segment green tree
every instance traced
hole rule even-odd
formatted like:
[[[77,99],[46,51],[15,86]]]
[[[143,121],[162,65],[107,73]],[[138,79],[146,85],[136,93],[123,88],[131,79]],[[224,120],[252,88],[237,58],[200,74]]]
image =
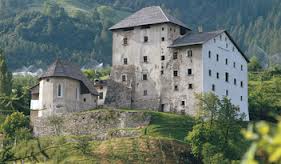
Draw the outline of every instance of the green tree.
[[[260,71],[262,67],[261,66],[259,62],[257,57],[255,56],[253,56],[250,60],[250,64],[249,62],[248,67],[249,71],[251,71],[255,72]]]
[[[0,49],[0,95],[5,96],[7,96],[11,94],[12,88],[12,76],[11,72],[8,71],[5,57],[3,50]]]
[[[186,140],[191,146],[192,153],[201,160],[205,163],[213,162],[210,163],[216,163],[216,161],[220,161],[223,163],[229,163],[229,161],[234,161],[239,159],[245,147],[245,143],[241,140],[241,136],[240,132],[242,125],[242,120],[244,119],[244,115],[238,113],[238,108],[232,104],[230,100],[225,97],[220,100],[217,96],[212,93],[205,93],[196,96],[199,102],[198,105],[198,114],[196,123],[193,127],[192,131],[187,134]]]

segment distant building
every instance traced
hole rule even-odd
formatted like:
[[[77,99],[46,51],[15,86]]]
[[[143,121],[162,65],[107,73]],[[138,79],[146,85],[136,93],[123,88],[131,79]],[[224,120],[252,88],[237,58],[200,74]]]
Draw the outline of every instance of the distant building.
[[[248,121],[248,88],[247,65],[248,59],[239,48],[227,31],[223,30],[208,32],[203,32],[202,28],[199,32],[192,32],[184,23],[173,17],[157,6],[144,8],[121,21],[109,29],[113,32],[113,47],[111,80],[123,85],[130,89],[130,94],[129,105],[126,101],[123,107],[158,110],[165,112],[173,112],[194,115],[196,111],[195,93],[212,92],[221,97],[226,96],[230,98],[233,104],[237,105],[240,109],[239,113],[245,113]],[[112,93],[107,92],[111,99],[105,102],[111,104],[116,104],[109,101],[122,102],[123,96],[113,98]],[[114,90],[114,87],[109,90]]]
[[[95,85],[94,85],[96,90],[98,93],[99,94],[97,103],[98,107],[103,107],[104,105],[105,99],[107,92],[107,81],[105,80],[97,80],[95,81]]]
[[[32,116],[40,117],[44,116],[48,116],[54,114],[63,113],[76,112],[91,109],[97,107],[98,93],[91,82],[84,76],[79,67],[71,63],[59,60],[56,60],[48,69],[39,79],[39,83],[31,89],[32,98],[31,103],[31,108]]]

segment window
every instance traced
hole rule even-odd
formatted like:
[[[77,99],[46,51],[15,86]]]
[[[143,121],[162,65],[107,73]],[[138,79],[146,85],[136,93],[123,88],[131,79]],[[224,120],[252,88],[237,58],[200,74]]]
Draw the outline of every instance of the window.
[[[57,89],[57,96],[59,97],[63,97],[63,91],[62,84],[58,84]]]
[[[212,71],[210,70],[208,72],[210,77],[211,75],[212,77]]]
[[[143,60],[145,64],[146,62],[147,64],[148,60],[147,56],[143,56]]]
[[[237,85],[237,81],[235,77],[234,80],[234,85]]]
[[[215,86],[216,85],[212,84],[212,91],[215,91]]]
[[[230,95],[229,94],[229,91],[227,89],[226,91],[226,96]]]
[[[188,84],[188,89],[193,89],[193,84]]]
[[[165,37],[162,37],[161,40],[164,41],[165,41]]]
[[[181,104],[183,106],[185,106],[185,101],[182,101]]]
[[[236,64],[237,63],[233,62],[233,67],[236,68]]]
[[[162,27],[162,31],[164,31],[164,29],[166,28]]]
[[[243,101],[243,96],[240,96],[240,100]]]
[[[124,65],[127,65],[128,63],[128,62],[127,58],[124,58],[123,61]]]
[[[188,74],[189,76],[192,75],[192,69],[188,69]]]
[[[84,98],[83,101],[86,102],[86,98]]]
[[[228,43],[226,43],[226,48],[228,48]]]
[[[143,74],[143,80],[147,80],[148,79],[147,74]]]
[[[219,78],[219,73],[217,71],[216,76],[218,80]]]
[[[228,65],[228,59],[225,59],[225,64]]]
[[[177,77],[178,75],[178,71],[174,71],[174,77]]]
[[[216,39],[214,37],[214,43],[216,43]]]
[[[148,94],[147,90],[144,90],[143,95],[145,96],[149,95]]]
[[[99,95],[99,99],[101,99],[102,100],[104,96],[103,97],[103,92],[100,92]]]
[[[165,56],[161,56],[161,60],[164,61],[165,60]]]
[[[234,52],[235,51],[235,47],[233,45],[232,51]]]
[[[165,106],[165,104],[161,104],[161,107],[160,112],[164,112]]]
[[[176,84],[174,87],[174,91],[178,91],[178,86]]]
[[[241,65],[241,71],[243,71],[243,65]]]
[[[76,100],[79,100],[79,96],[80,92],[79,93],[79,88],[76,88]]]
[[[188,51],[187,54],[188,52],[188,57],[192,57],[192,50],[188,50]]]
[[[126,80],[126,75],[122,75],[122,81],[125,82]]]
[[[51,80],[48,78],[45,80],[48,82]]]
[[[210,50],[208,54],[209,58],[211,58],[211,52]]]
[[[225,74],[225,81],[228,82],[229,82],[229,73],[227,71]]]
[[[243,86],[243,81],[242,82],[241,80],[240,85],[243,89],[244,84]]]
[[[216,61],[219,61],[219,55],[217,53],[216,57]]]
[[[124,37],[126,38],[123,38],[123,45],[127,45],[128,43],[128,38]]]
[[[174,52],[173,54],[173,58],[175,61],[178,57],[178,52]]]
[[[165,74],[164,73],[163,69],[162,71],[161,69],[161,75]]]
[[[148,42],[148,36],[144,36],[144,42]]]

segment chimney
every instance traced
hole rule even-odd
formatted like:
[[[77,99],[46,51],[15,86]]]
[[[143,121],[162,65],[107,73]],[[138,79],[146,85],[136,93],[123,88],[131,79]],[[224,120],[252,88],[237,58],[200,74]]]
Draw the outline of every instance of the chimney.
[[[198,32],[201,33],[203,32],[203,26],[201,25],[199,26],[198,27]]]

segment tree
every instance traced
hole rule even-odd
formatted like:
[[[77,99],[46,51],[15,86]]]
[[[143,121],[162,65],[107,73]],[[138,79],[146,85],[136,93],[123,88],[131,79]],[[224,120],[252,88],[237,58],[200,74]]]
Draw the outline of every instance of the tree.
[[[244,119],[244,115],[238,113],[238,108],[232,104],[228,98],[219,99],[217,96],[212,93],[205,93],[196,96],[199,102],[198,105],[198,114],[195,125],[193,127],[192,131],[187,134],[186,140],[191,146],[192,153],[200,160],[201,160],[205,163],[216,163],[216,161],[220,161],[223,163],[228,163],[231,161],[240,159],[241,153],[246,145],[241,139],[240,130],[242,126],[242,120]]]
[[[11,72],[9,72],[7,68],[5,56],[3,50],[0,49],[0,95],[5,96],[7,96],[11,94],[12,88],[12,76]]]
[[[250,60],[250,64],[249,62],[248,67],[249,71],[251,71],[256,72],[261,70],[262,68],[259,62],[257,57],[255,56],[253,56]]]

